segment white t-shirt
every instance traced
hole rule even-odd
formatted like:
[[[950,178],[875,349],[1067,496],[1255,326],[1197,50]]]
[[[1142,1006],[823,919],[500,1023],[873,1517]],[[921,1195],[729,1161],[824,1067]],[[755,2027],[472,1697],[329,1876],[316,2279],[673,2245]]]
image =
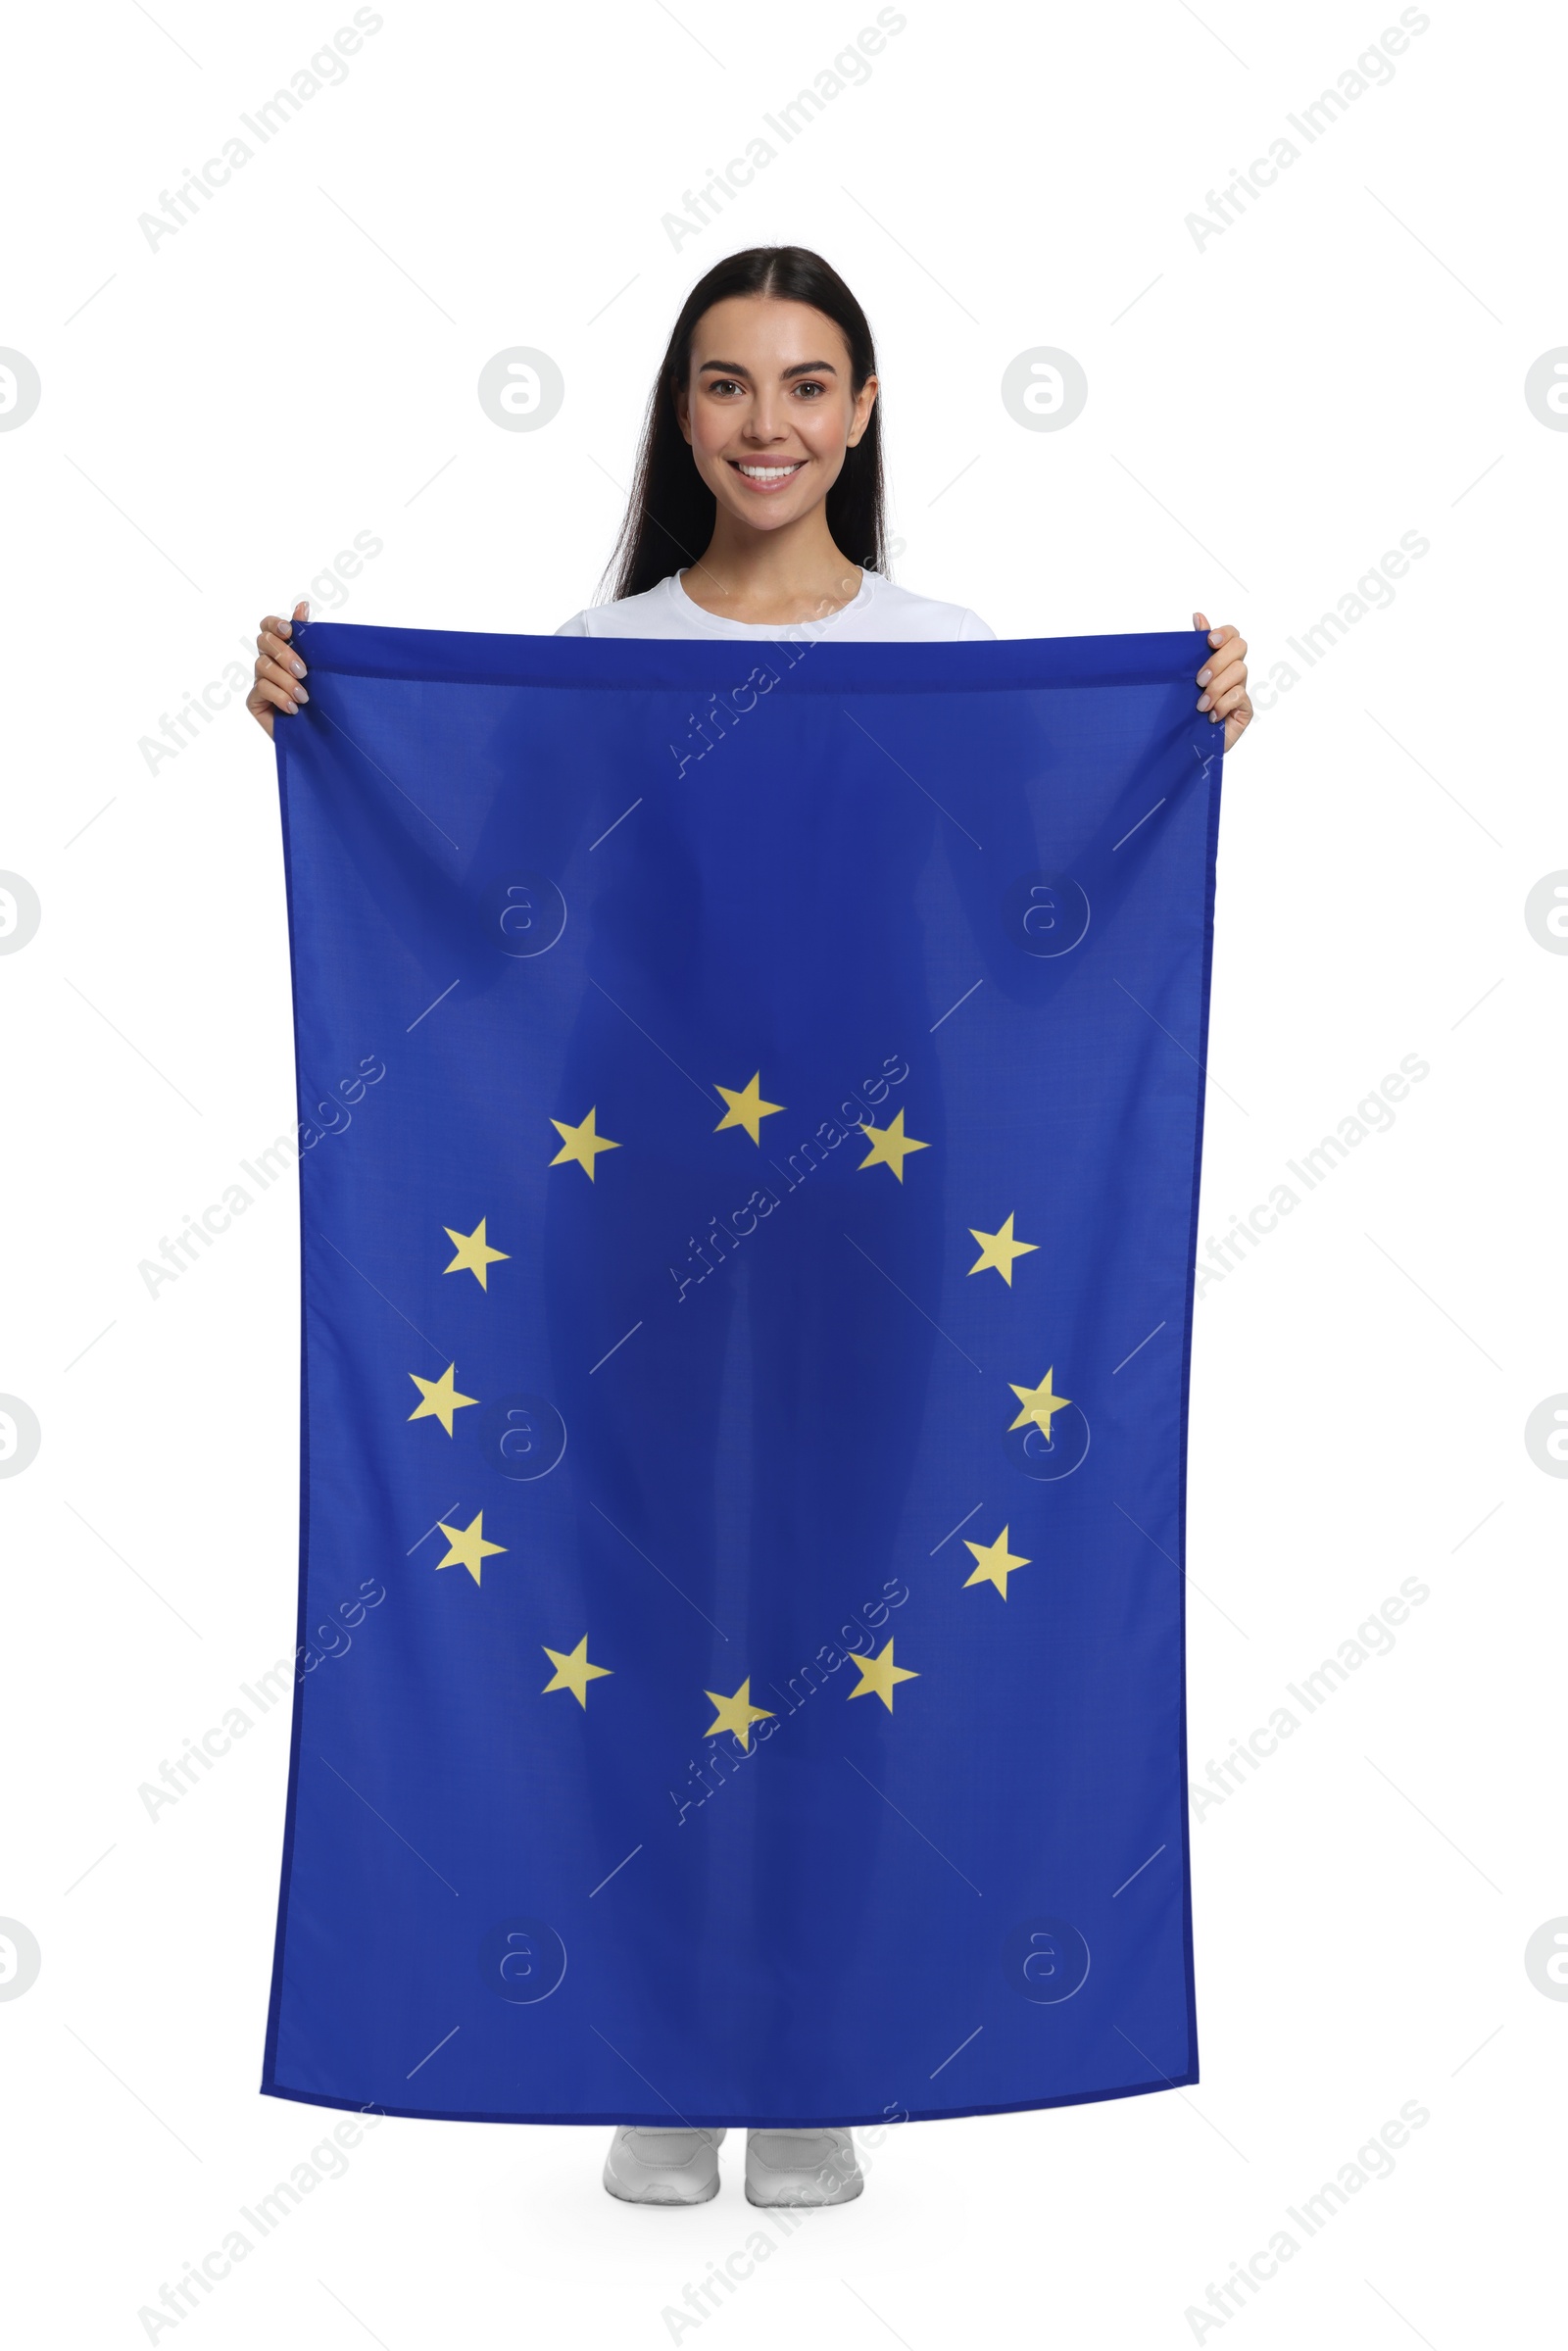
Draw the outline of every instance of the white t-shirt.
[[[863,569],[857,597],[823,619],[792,623],[748,623],[711,613],[695,603],[682,586],[680,572],[672,573],[647,592],[577,612],[558,629],[556,634],[616,638],[777,640],[780,636],[908,642],[968,641],[994,639],[995,632],[969,609],[922,597],[891,583],[870,569]]]

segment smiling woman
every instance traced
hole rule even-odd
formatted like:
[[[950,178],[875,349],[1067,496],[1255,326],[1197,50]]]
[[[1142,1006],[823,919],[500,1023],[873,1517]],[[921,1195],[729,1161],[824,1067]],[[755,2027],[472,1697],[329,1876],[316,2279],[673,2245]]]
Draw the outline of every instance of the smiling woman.
[[[693,287],[673,326],[646,411],[631,498],[598,602],[564,621],[558,635],[635,639],[871,640],[932,643],[991,639],[995,632],[969,609],[915,594],[889,581],[876,355],[866,314],[846,283],[817,253],[783,245],[752,249],[724,259]],[[678,1304],[745,1244],[742,1265],[765,1273],[790,1223],[820,1201],[820,1175],[791,1207],[788,1200],[838,1142],[858,1133],[874,1147],[859,1166],[890,1165],[902,1185],[902,1154],[929,1147],[904,1131],[902,1110],[883,1128],[848,1115],[848,1102],[788,1159],[725,1225],[715,1213],[670,1272]],[[864,2184],[849,2127],[749,2127],[745,2188],[751,2203],[771,2208],[847,2204]],[[721,2127],[617,2127],[603,2173],[606,2189],[624,2202],[674,2206],[704,2203],[717,2191]],[[264,620],[250,709],[268,732],[310,699],[289,620]],[[1197,700],[1231,748],[1250,719],[1243,641],[1229,626],[1210,631]],[[757,703],[766,658],[721,706],[711,693],[685,750],[672,744],[679,776]],[[744,1757],[779,1711],[752,1700],[750,1676],[731,1693],[705,1690],[717,1714],[707,1736],[730,1736]],[[872,1693],[891,1711],[894,1685],[920,1679],[915,1669],[894,1665],[891,1641],[876,1658],[859,1657],[862,1680],[851,1698]],[[736,1124],[782,1108],[760,1101],[757,1076],[743,1091],[720,1090]],[[1004,1529],[989,1545],[969,1542],[986,1575],[1015,1568]],[[787,853],[815,857],[819,816],[803,820],[786,817]],[[581,1129],[552,1121],[566,1140],[594,1133],[592,1109]],[[560,1677],[580,1653],[546,1650]],[[1041,1389],[1013,1388],[1020,1401],[1050,1391],[1050,1370]]]
[[[792,247],[752,249],[724,260],[694,287],[674,324],[648,407],[633,491],[612,565],[616,605],[576,616],[564,633],[647,634],[656,615],[684,620],[686,605],[734,624],[770,625],[823,620],[855,602],[863,571],[886,574],[886,552],[878,377],[870,326],[852,291],[818,255]],[[983,623],[944,606],[943,636],[990,635]],[[672,574],[672,558],[688,567]]]

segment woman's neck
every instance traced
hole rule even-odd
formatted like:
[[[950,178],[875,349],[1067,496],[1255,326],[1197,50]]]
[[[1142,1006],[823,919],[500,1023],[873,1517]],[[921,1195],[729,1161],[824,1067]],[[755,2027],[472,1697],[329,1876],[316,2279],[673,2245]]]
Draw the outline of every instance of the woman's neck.
[[[712,537],[703,555],[683,572],[682,589],[699,607],[714,614],[753,624],[791,624],[822,618],[851,602],[860,590],[862,573],[835,545],[820,507],[795,523],[773,532],[751,529],[719,509]]]

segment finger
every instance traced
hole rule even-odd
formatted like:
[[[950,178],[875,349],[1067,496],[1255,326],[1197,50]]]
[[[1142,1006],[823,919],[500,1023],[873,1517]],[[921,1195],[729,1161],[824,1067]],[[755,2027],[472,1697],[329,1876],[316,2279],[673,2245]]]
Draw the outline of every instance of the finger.
[[[1195,612],[1193,615],[1193,628],[1206,631],[1209,625],[1204,615],[1199,612]]]
[[[270,659],[293,676],[302,677],[306,674],[307,666],[302,657],[297,654],[274,629],[263,633],[257,640],[259,652],[264,659]]]
[[[287,714],[296,714],[299,707],[286,687],[279,686],[270,679],[258,678],[254,682],[248,702],[254,708],[266,707],[282,710]]]
[[[280,659],[267,654],[260,655],[255,664],[254,674],[259,679],[265,676],[281,685],[299,700],[308,702],[309,696],[292,657],[288,656],[285,649],[284,657]]]
[[[247,698],[247,708],[256,712],[267,706],[290,715],[296,713],[298,706],[285,685],[278,685],[269,678],[258,676]]]
[[[1232,663],[1226,666],[1199,672],[1199,682],[1206,688],[1199,699],[1198,708],[1206,710],[1225,693],[1236,688],[1245,690],[1247,683],[1247,671],[1244,663]]]
[[[304,677],[307,667],[303,658],[274,633],[258,638],[259,661],[272,661],[291,676]]]
[[[271,688],[279,702],[291,709],[310,700],[307,690],[282,664],[264,659],[256,664],[255,681],[258,687],[265,686]]]
[[[1209,712],[1210,720],[1217,720],[1231,715],[1246,706],[1250,715],[1250,707],[1245,687],[1238,686],[1217,698]]]
[[[1228,665],[1245,664],[1248,646],[1234,629],[1211,632],[1211,652],[1198,675],[1200,683],[1208,682],[1209,677]]]
[[[309,602],[302,599],[294,608],[291,620],[286,621],[274,614],[265,616],[261,624],[263,630],[279,633],[285,637],[291,635],[294,622],[303,622],[309,618]]]
[[[301,704],[310,702],[309,692],[291,668],[290,664],[265,659],[258,662],[256,672],[259,681],[263,678],[279,687],[295,702]]]

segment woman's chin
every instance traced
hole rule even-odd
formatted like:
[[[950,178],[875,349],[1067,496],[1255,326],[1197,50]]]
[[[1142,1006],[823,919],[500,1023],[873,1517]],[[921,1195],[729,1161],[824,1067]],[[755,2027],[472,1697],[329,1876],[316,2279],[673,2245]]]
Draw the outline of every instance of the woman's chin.
[[[775,493],[769,496],[757,496],[743,491],[738,493],[726,486],[725,490],[716,494],[725,511],[742,523],[754,529],[765,531],[780,527],[799,518],[801,514],[809,511],[808,503]]]

